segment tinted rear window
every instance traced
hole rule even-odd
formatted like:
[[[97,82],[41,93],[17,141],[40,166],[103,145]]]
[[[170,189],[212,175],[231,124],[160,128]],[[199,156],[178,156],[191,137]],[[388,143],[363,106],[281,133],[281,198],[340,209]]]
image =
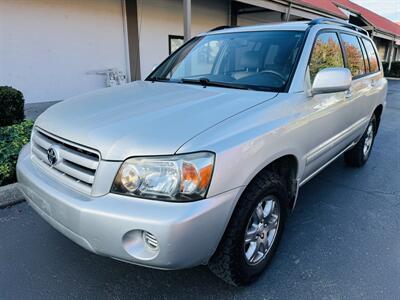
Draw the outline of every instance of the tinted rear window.
[[[350,70],[353,77],[359,76],[365,74],[366,70],[361,46],[357,37],[353,35],[345,34],[341,34],[341,36],[347,59],[347,66]]]
[[[364,39],[362,39],[365,46],[369,62],[370,70],[370,72],[374,73],[379,71],[379,65],[377,56],[372,44],[369,40],[362,38]]]
[[[364,60],[365,67],[366,73],[370,73],[370,69],[369,65],[368,56],[367,56],[365,48],[362,42],[361,43],[361,38],[359,38],[359,42],[362,46],[362,52]]]

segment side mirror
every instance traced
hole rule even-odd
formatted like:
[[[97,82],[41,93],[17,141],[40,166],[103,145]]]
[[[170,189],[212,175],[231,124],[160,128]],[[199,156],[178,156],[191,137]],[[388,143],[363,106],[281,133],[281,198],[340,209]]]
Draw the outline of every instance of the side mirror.
[[[347,90],[351,87],[352,77],[350,70],[346,68],[327,68],[319,71],[316,76],[313,83],[311,91],[312,95],[328,93],[342,92]]]

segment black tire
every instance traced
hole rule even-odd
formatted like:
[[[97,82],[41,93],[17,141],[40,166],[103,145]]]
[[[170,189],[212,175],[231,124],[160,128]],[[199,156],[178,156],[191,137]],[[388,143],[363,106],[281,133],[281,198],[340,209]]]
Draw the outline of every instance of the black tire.
[[[284,223],[288,213],[289,201],[288,193],[285,185],[285,181],[271,171],[265,170],[256,177],[248,186],[239,200],[223,237],[215,253],[209,263],[209,269],[220,278],[231,285],[238,286],[245,285],[255,280],[264,271],[271,260],[276,250],[284,228]],[[264,258],[258,263],[254,265],[250,265],[245,258],[245,247],[244,240],[250,219],[257,206],[262,200],[270,196],[274,198],[278,204],[280,213],[276,235],[268,252]]]
[[[344,156],[346,164],[351,167],[362,167],[367,161],[371,153],[375,138],[377,131],[377,120],[375,115],[373,115],[363,135],[356,145],[352,148],[350,150],[346,151]],[[371,125],[372,127],[372,140],[369,148],[367,152],[364,151],[364,147],[368,138],[368,131]]]

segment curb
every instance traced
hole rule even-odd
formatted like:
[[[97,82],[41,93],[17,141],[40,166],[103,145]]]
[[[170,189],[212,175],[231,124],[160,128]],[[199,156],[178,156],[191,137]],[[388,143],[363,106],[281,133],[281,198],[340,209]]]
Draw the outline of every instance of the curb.
[[[393,80],[397,81],[400,80],[400,78],[394,77],[384,77],[388,80]]]
[[[24,197],[18,187],[18,183],[13,183],[15,184],[11,184],[4,186],[0,187],[0,209],[3,208],[8,207],[21,202],[25,201]]]

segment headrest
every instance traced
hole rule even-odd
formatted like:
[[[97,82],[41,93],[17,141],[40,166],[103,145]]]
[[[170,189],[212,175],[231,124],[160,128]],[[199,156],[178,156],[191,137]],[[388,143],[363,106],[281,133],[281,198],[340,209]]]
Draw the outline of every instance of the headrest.
[[[251,70],[257,69],[262,67],[260,56],[260,51],[247,51],[243,53],[240,58],[240,66],[247,69],[253,69]]]

